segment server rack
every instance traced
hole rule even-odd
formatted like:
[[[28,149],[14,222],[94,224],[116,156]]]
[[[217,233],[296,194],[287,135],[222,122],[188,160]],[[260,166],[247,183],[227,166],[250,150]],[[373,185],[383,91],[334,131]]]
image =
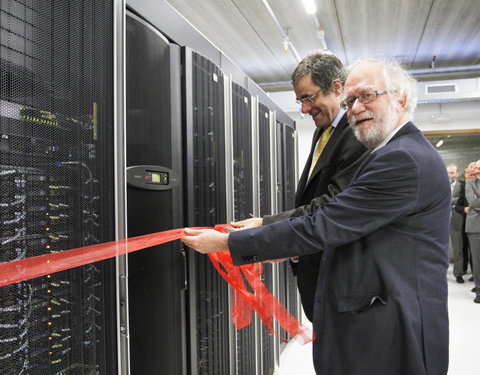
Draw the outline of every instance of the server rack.
[[[183,45],[182,63],[184,67],[182,81],[183,97],[184,192],[184,214],[186,226],[209,226],[248,216],[252,213],[257,214],[252,206],[255,191],[248,178],[244,186],[238,185],[239,165],[232,163],[234,150],[243,141],[251,144],[253,134],[246,135],[234,134],[233,121],[237,116],[233,91],[235,86],[232,82],[244,82],[250,87],[243,73],[237,71],[225,56],[194,32],[162,0],[130,0],[129,4],[168,36],[170,40]],[[231,293],[229,287],[213,268],[207,257],[188,251],[188,271],[187,307],[188,315],[188,340],[187,347],[189,363],[188,371],[192,374],[224,374],[261,373],[268,360],[259,354],[264,350],[262,330],[257,321],[243,333],[235,331],[231,322]],[[272,168],[272,190],[271,203],[274,212],[278,202],[285,203],[282,194],[283,181],[276,181],[276,171]],[[277,281],[280,266],[272,267],[272,280],[273,288],[286,294],[284,281],[280,285]],[[271,145],[271,167],[281,166],[281,161],[274,160],[281,157],[283,150]],[[273,110],[270,114],[270,139],[273,145],[281,143],[275,141],[278,132],[274,128],[276,114]],[[280,347],[277,339],[273,339],[275,360],[278,360]],[[250,106],[251,111],[244,114],[253,120],[256,112],[255,106]],[[258,172],[251,166],[246,172],[249,178]],[[235,187],[234,170],[237,178]]]
[[[128,233],[130,237],[177,228],[183,226],[182,199],[182,160],[181,133],[180,48],[170,42],[157,30],[141,18],[128,11],[126,21],[126,85],[127,183]],[[160,371],[167,374],[187,374],[184,301],[186,283],[185,260],[179,240],[133,253],[128,256],[128,275],[130,355],[131,374],[145,374]]]
[[[296,132],[292,124],[279,122],[280,134],[281,159],[282,167],[280,168],[282,171],[282,203],[283,210],[288,210],[293,209],[295,204],[294,199],[298,173],[296,170],[297,161],[296,152]],[[297,318],[299,318],[299,306],[296,279],[292,272],[291,268],[289,264],[285,264],[280,271],[280,279],[279,281],[282,285],[282,302],[291,313]]]
[[[283,122],[276,120],[275,128],[276,150],[276,158],[277,166],[276,170],[277,190],[277,204],[278,212],[290,210],[294,208],[294,195],[298,173],[296,169],[297,160],[296,151],[296,132],[293,124]],[[276,284],[274,287],[275,295],[291,314],[298,319],[300,316],[300,307],[299,303],[296,279],[288,262],[278,263],[274,269],[274,277]],[[283,341],[274,343],[280,347],[276,352],[277,357],[285,346]],[[287,332],[279,327],[280,336],[287,337]]]
[[[234,183],[233,188],[234,220],[241,220],[246,219],[252,216],[254,211],[253,196],[253,157],[252,110],[252,98],[249,92],[243,87],[233,82],[232,87],[232,124],[233,156],[233,175]],[[237,374],[241,375],[245,374],[255,374],[257,370],[258,361],[257,357],[258,349],[257,333],[258,319],[254,319],[252,323],[246,327],[235,332],[236,336],[236,364]]]
[[[253,172],[252,157],[253,153],[252,140],[252,120],[251,115],[252,111],[251,96],[249,92],[243,87],[233,82],[232,87],[232,126],[233,132],[232,136],[233,142],[233,167],[234,189],[234,220],[242,220],[251,217],[253,213]]]
[[[269,109],[266,105],[259,103],[258,108],[258,162],[259,166],[258,170],[259,188],[259,215],[262,217],[273,213],[272,198],[273,194],[272,185],[272,177],[271,170],[272,158],[271,145],[272,141],[270,123],[271,125],[271,113]],[[261,374],[269,375],[273,374],[275,367],[275,337],[272,333],[267,331],[262,324],[259,334],[259,340],[261,340]],[[274,288],[273,270],[274,264],[263,264],[263,270],[262,280],[268,289],[273,292]]]
[[[225,156],[229,148],[227,144],[225,121],[225,95],[224,74],[214,63],[189,48],[183,49],[185,121],[185,148],[186,188],[185,211],[188,226],[210,226],[227,221],[227,160]],[[230,295],[228,286],[212,266],[208,257],[196,253],[190,250],[188,254],[189,276],[189,290],[188,306],[190,327],[190,374],[214,375],[230,374],[232,367],[230,361],[232,347],[230,333],[232,328],[230,317]]]
[[[0,2],[0,179],[1,261],[5,262],[113,240],[115,235],[114,179],[113,36],[113,1],[15,1]],[[0,369],[6,374],[117,373],[116,342],[115,262],[104,261],[17,283],[0,288]]]
[[[296,162],[296,132],[293,126],[283,123],[282,130],[283,128],[283,170],[285,171],[283,175],[284,197],[284,207],[286,211],[294,208],[295,204],[294,200],[297,181]],[[299,318],[299,306],[296,279],[291,268],[287,263],[285,271],[285,288],[286,292],[285,301],[285,305],[290,312],[297,318]]]
[[[296,136],[295,129],[291,126],[285,123],[282,123],[282,164],[284,172],[283,175],[283,204],[284,210],[290,210],[294,208],[295,204],[294,198],[295,196],[296,182],[297,182],[295,166],[296,166],[295,138]]]
[[[260,216],[264,216],[273,213],[272,200],[272,191],[271,154],[271,138],[270,121],[271,113],[269,109],[266,105],[259,103],[258,108],[258,127],[259,135],[258,139],[259,153],[258,161],[259,165],[259,192]]]

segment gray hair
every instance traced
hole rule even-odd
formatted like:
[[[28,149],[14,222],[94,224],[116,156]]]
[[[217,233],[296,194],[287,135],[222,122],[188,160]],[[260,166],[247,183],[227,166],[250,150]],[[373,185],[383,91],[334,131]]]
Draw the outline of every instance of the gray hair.
[[[295,87],[299,80],[306,75],[310,74],[312,82],[316,85],[320,87],[324,94],[326,94],[330,91],[332,86],[335,81],[340,81],[344,85],[346,78],[346,71],[340,59],[332,53],[328,51],[318,51],[306,56],[298,65],[292,74],[292,85]]]
[[[447,168],[451,168],[449,167],[455,168],[458,173],[458,167],[455,163],[451,163],[447,165]]]
[[[410,121],[413,117],[413,113],[417,104],[417,93],[416,80],[411,76],[409,72],[402,67],[399,62],[374,59],[367,60],[356,61],[355,63],[347,68],[348,72],[350,72],[357,66],[364,63],[377,63],[382,67],[386,90],[388,91],[388,94],[391,99],[402,100],[405,95],[406,99],[406,103],[405,108],[407,117]]]

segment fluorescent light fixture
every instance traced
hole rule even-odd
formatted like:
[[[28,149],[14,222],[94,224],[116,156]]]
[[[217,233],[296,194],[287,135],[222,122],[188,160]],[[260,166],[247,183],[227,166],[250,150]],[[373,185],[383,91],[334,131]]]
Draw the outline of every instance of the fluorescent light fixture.
[[[443,139],[441,140],[439,140],[436,145],[437,148],[441,147],[443,145],[444,141]]]
[[[310,14],[315,14],[317,10],[316,7],[315,0],[303,0],[303,3],[307,13]]]

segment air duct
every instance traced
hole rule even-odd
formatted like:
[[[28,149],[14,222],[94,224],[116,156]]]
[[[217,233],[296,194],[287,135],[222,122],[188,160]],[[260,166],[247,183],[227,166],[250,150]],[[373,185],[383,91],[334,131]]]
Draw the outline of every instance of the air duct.
[[[466,66],[456,66],[437,68],[414,69],[410,70],[410,74],[414,76],[423,75],[443,74],[450,73],[458,73],[473,72],[478,71],[480,74],[480,65],[468,65]]]
[[[417,87],[418,103],[422,104],[433,103],[446,103],[470,101],[476,101],[480,100],[480,78],[469,78],[465,79],[448,80],[438,81],[426,81],[417,83]]]

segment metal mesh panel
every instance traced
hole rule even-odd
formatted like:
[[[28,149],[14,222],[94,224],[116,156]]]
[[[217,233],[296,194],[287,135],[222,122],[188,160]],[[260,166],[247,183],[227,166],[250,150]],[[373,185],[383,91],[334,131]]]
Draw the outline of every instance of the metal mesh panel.
[[[286,262],[278,263],[278,269],[277,278],[274,282],[278,284],[278,294],[276,296],[280,303],[288,309],[287,296],[288,283],[287,278],[288,268],[291,266]],[[277,331],[282,338],[286,338],[288,335],[285,329],[278,324],[277,325]],[[279,341],[281,346],[285,346],[285,342],[283,341]],[[292,312],[290,309],[289,311],[291,314]]]
[[[233,83],[232,88],[232,104],[233,126],[233,159],[234,197],[234,220],[242,220],[251,217],[253,209],[253,192],[252,169],[252,134],[251,111],[251,97],[247,90],[237,84]]]
[[[285,171],[283,166],[284,162],[284,137],[283,124],[277,121],[275,125],[276,129],[276,163],[277,167],[276,174],[276,183],[277,189],[276,193],[277,207],[278,213],[286,210],[284,206],[284,175]]]
[[[294,200],[295,198],[295,129],[285,124],[284,127],[285,136],[284,137],[285,141],[284,148],[284,194],[285,208],[286,210],[293,209],[295,204]],[[296,317],[299,318],[298,303],[298,299],[296,278],[293,274],[291,267],[287,266],[285,271],[286,285],[286,306],[290,313]]]
[[[226,221],[225,157],[224,98],[223,73],[212,62],[198,54],[192,53],[193,134],[193,182],[194,186],[193,191],[194,197],[193,202],[194,222],[190,225],[199,226],[212,226]],[[191,365],[196,367],[197,373],[207,375],[221,375],[229,373],[229,312],[228,285],[215,270],[206,256],[195,253],[190,253],[195,259],[195,284],[196,292],[195,301],[197,314],[196,318],[196,337],[197,363]]]
[[[270,142],[270,120],[269,118],[270,114],[268,108],[259,102],[259,111],[258,115],[259,121],[259,176],[260,186],[259,190],[260,198],[259,196],[260,204],[260,216],[262,217],[272,213],[271,194],[271,174],[270,165],[271,161]]]
[[[225,185],[225,157],[224,100],[223,73],[212,62],[198,54],[193,53],[194,134],[195,199],[196,205],[194,209],[196,225],[213,225],[226,220]]]
[[[10,1],[0,2],[0,245],[0,261],[5,262],[113,240],[112,163],[113,140],[112,117],[112,5],[106,1]],[[78,374],[115,373],[115,326],[112,262],[101,262],[0,288],[0,368],[2,374]]]
[[[273,375],[275,367],[274,346],[274,340],[278,338],[270,332],[262,325],[261,335],[262,347],[262,375]],[[273,292],[273,277],[272,272],[273,264],[264,264],[264,271],[262,277],[263,282],[269,290]]]
[[[284,210],[292,210],[295,206],[295,146],[294,129],[289,126],[284,124],[283,128],[284,134],[284,143],[283,156],[284,170],[285,172],[283,176],[284,178],[283,182],[284,186]]]
[[[253,210],[252,147],[251,99],[250,95],[246,89],[234,83],[232,87],[233,140],[233,159],[234,197],[234,216],[235,220],[245,219],[251,217]],[[245,375],[254,374],[256,370],[255,324],[251,324],[240,330],[236,331],[237,371],[238,375]]]
[[[262,217],[272,213],[271,194],[271,174],[270,165],[271,161],[270,142],[270,117],[269,108],[259,102],[259,111],[258,115],[259,121],[259,172],[260,216]],[[262,326],[261,331],[262,353],[262,374],[267,375],[273,374],[274,370],[274,341],[275,337]],[[269,290],[273,292],[272,264],[264,263],[264,272],[261,279]]]
[[[287,304],[286,306],[289,312],[298,319],[300,318],[299,303],[298,299],[297,284],[297,279],[293,273],[292,269],[288,263],[286,271],[288,273],[286,274],[287,282]]]

